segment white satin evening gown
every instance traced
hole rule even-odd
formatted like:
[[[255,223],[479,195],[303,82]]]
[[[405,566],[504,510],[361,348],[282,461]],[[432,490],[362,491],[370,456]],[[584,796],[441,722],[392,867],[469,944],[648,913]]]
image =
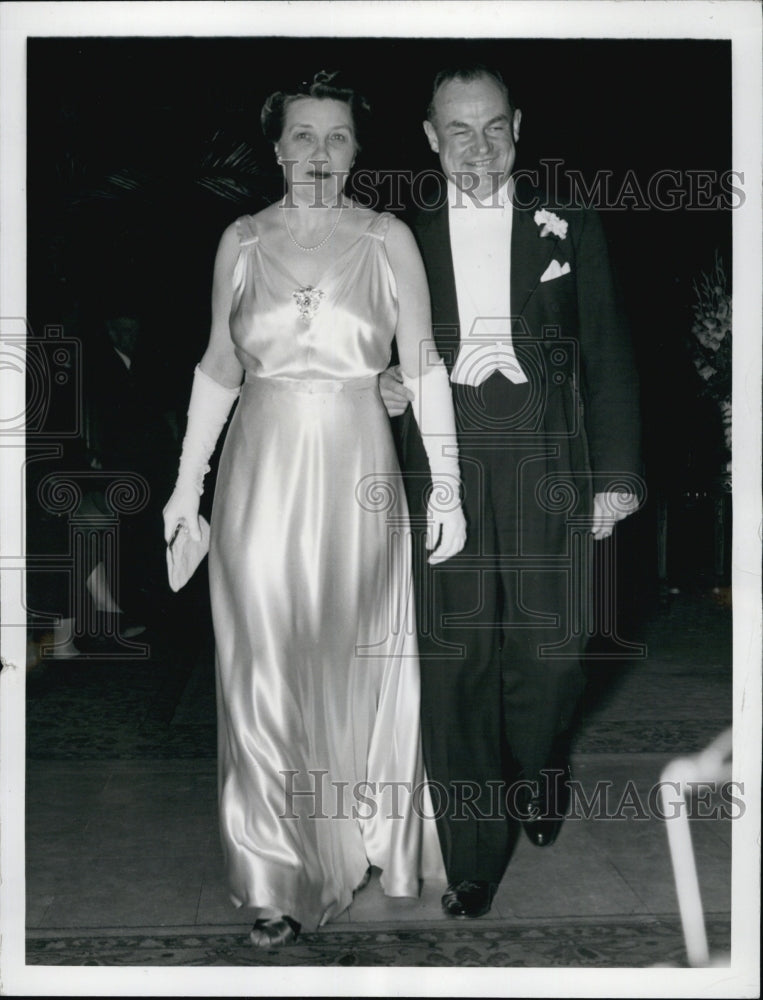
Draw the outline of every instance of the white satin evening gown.
[[[369,864],[380,867],[383,891],[390,896],[418,896],[421,878],[444,875],[434,823],[425,782],[420,746],[418,659],[414,617],[408,513],[387,413],[379,395],[378,374],[388,366],[397,317],[395,283],[383,243],[391,215],[381,214],[349,248],[334,259],[315,288],[302,288],[261,240],[250,215],[237,220],[241,250],[235,268],[230,330],[246,378],[223,448],[214,500],[209,567],[217,667],[219,813],[227,876],[234,903],[256,909],[255,917],[289,915],[310,930],[346,910]]]

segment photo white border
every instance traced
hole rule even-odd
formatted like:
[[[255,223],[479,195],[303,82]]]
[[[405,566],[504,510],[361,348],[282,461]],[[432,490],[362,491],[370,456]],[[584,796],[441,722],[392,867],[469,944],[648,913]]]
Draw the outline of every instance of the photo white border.
[[[256,36],[546,38],[732,39],[733,127],[732,168],[744,171],[745,206],[734,213],[733,508],[732,578],[734,609],[734,781],[744,780],[746,789],[760,789],[761,679],[761,295],[761,91],[761,16],[756,0],[728,0],[722,3],[687,0],[488,0],[433,2],[326,0],[224,3],[5,3],[0,6],[0,322],[26,314],[25,100],[27,36]],[[745,817],[734,822],[732,877],[732,965],[716,969],[496,969],[174,968],[28,966],[24,965],[23,759],[26,635],[21,597],[22,574],[14,568],[16,555],[23,552],[23,514],[18,500],[23,448],[0,445],[0,592],[3,668],[0,678],[0,802],[2,817],[0,848],[0,992],[16,995],[204,995],[621,996],[757,997],[759,964],[760,801],[748,797]],[[0,419],[24,410],[24,383],[16,371],[0,369]]]

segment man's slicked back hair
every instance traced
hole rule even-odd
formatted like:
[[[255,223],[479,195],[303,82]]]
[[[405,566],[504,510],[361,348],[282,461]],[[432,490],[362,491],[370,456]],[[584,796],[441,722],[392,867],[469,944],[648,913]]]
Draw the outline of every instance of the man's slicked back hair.
[[[514,110],[507,86],[500,72],[481,63],[473,63],[461,66],[444,69],[438,72],[434,79],[430,101],[426,111],[427,120],[434,123],[435,115],[435,100],[440,87],[453,80],[457,80],[467,83],[485,77],[494,81],[504,94],[512,117]]]

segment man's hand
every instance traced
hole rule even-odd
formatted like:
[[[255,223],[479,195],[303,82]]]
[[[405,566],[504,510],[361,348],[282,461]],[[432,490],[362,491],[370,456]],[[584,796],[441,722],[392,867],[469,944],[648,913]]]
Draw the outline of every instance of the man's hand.
[[[380,374],[379,381],[380,394],[390,417],[396,417],[402,415],[413,398],[413,394],[403,384],[400,366],[396,364]]]
[[[615,524],[637,510],[639,506],[639,501],[637,495],[624,491],[595,493],[593,501],[593,520],[591,531],[595,539],[600,540],[608,537],[612,534]]]

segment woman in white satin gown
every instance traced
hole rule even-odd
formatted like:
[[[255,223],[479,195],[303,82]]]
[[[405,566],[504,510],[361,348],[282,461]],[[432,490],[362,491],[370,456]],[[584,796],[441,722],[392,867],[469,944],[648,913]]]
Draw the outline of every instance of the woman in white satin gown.
[[[356,121],[365,106],[362,98],[320,73],[303,91],[269,97],[261,119],[285,173],[287,197],[257,214],[239,219],[222,236],[214,269],[212,337],[195,375],[178,482],[164,513],[167,538],[179,523],[196,536],[199,497],[209,456],[240,389],[219,466],[212,518],[209,570],[216,646],[220,828],[231,898],[257,917],[250,939],[258,946],[280,945],[342,913],[372,866],[380,867],[383,891],[392,896],[418,896],[421,880],[443,872],[422,761],[419,732],[419,686],[408,514],[386,410],[378,392],[378,374],[388,367],[393,336],[411,391],[430,414],[419,421],[429,443],[434,482],[458,487],[457,461],[432,442],[454,442],[450,398],[442,364],[432,351],[428,295],[423,267],[410,231],[391,215],[357,207],[342,192],[357,151]],[[458,499],[446,511],[431,511],[430,560],[442,561],[460,550],[466,533]]]

